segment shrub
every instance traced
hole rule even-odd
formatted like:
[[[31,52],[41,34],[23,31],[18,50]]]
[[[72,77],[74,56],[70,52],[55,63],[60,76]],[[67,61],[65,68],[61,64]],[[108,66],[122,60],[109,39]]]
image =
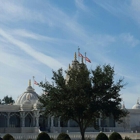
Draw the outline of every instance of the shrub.
[[[48,134],[44,132],[42,132],[38,135],[37,140],[51,140]]]
[[[109,136],[109,140],[122,140],[122,138],[120,134],[116,132],[114,132]]]
[[[14,140],[13,136],[9,134],[7,134],[3,136],[3,140]]]
[[[71,140],[71,139],[68,134],[64,133],[60,133],[57,138],[57,140]]]
[[[90,137],[85,137],[85,140],[92,140],[92,138]]]
[[[106,134],[102,133],[99,133],[96,138],[96,140],[109,140]]]
[[[125,136],[124,140],[131,140],[131,138],[126,136]]]

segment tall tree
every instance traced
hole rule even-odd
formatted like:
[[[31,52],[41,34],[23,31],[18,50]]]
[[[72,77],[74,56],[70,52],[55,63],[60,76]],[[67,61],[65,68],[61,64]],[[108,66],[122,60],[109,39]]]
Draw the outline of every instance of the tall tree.
[[[83,64],[78,64],[78,67],[76,66],[65,72],[67,76],[67,79],[64,77],[62,68],[61,70],[60,68],[57,72],[53,71],[53,76],[52,78],[53,82],[52,84],[47,81],[46,83],[40,83],[40,85],[44,90],[47,94],[44,94],[39,97],[40,102],[42,103],[42,107],[45,109],[44,112],[45,116],[50,115],[57,117],[60,117],[66,121],[67,120],[71,119],[75,121],[79,126],[82,138],[82,140],[84,140],[84,136],[86,128],[92,124],[93,124],[96,129],[97,127],[97,119],[103,116],[106,117],[113,115],[113,116],[116,121],[120,121],[120,119],[128,113],[120,108],[121,98],[119,93],[121,89],[122,89],[124,85],[123,83],[123,79],[119,79],[119,80],[115,82],[114,79],[114,68],[109,65],[104,65],[103,67],[99,66],[97,66],[95,70],[89,71],[86,67],[86,65],[82,63]]]
[[[8,95],[6,96],[2,99],[1,104],[13,104],[15,102],[12,97],[9,97]]]

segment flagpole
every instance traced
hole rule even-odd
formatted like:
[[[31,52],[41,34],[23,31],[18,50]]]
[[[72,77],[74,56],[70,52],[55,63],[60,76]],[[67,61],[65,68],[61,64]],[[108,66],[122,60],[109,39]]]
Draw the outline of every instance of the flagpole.
[[[34,80],[35,76],[33,76],[33,89],[34,87]]]
[[[85,65],[86,63],[86,51],[85,53]]]
[[[79,57],[80,49],[78,45],[78,47],[78,60],[79,62]]]

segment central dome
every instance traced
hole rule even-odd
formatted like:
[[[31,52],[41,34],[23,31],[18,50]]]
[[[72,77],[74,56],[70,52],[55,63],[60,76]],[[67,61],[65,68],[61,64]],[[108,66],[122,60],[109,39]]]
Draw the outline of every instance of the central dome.
[[[31,85],[31,80],[29,80],[29,85],[26,90],[23,94],[19,96],[15,103],[17,105],[25,104],[27,101],[30,101],[31,104],[37,103],[35,102],[38,101],[38,95],[34,90]]]

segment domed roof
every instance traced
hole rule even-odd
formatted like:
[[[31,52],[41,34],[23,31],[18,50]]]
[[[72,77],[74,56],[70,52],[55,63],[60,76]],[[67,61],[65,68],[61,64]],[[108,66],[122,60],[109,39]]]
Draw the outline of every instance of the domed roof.
[[[137,102],[132,108],[133,109],[140,109],[140,105],[138,99]]]
[[[38,99],[38,95],[34,90],[31,85],[31,80],[29,80],[29,85],[26,90],[23,94],[19,96],[15,103],[16,105],[27,104],[32,104],[36,103],[36,102]]]

